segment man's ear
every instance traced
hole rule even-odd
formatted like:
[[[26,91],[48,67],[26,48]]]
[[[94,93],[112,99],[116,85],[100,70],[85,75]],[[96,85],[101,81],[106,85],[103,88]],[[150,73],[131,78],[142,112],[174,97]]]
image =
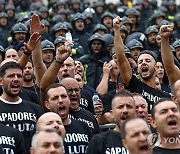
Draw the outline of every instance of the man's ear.
[[[112,118],[114,118],[113,111],[114,110],[110,110],[110,114]]]
[[[150,123],[152,127],[156,129],[157,127],[157,125],[155,119],[151,118]]]
[[[0,86],[4,85],[3,84],[3,81],[1,76],[0,78]]]
[[[30,154],[35,154],[34,150],[31,146],[29,150]]]
[[[171,97],[172,101],[177,102],[177,99],[175,95],[172,95]]]
[[[46,102],[45,100],[44,105],[46,108],[46,109],[50,110],[49,102],[47,100]]]
[[[122,139],[123,146],[127,149],[127,147],[126,140],[124,139]]]

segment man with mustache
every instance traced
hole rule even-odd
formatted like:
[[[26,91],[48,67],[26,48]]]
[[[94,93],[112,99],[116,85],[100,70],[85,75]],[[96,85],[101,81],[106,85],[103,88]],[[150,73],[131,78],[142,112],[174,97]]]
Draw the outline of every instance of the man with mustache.
[[[121,124],[127,119],[131,117],[136,117],[135,104],[134,100],[131,93],[129,91],[123,90],[121,91],[116,93],[112,101],[112,109],[110,113],[111,113],[114,119],[116,125],[114,129],[98,134],[94,136],[93,137],[90,142],[87,150],[87,154],[96,154],[113,153],[113,150],[115,153],[119,153],[121,152],[125,154],[127,154],[128,153],[126,149],[122,144],[121,131]]]
[[[165,98],[163,99],[162,99],[155,104],[152,109],[152,117],[153,121],[152,122],[152,126],[156,128],[157,132],[159,133],[158,138],[161,142],[153,149],[153,153],[156,154],[179,154],[180,152],[180,139],[179,135],[180,129],[180,112],[176,104],[171,99]]]

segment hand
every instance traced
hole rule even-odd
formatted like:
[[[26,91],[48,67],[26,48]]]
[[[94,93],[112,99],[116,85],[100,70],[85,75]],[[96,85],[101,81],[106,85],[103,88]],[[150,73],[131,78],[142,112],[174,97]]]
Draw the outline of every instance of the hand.
[[[33,33],[30,37],[29,41],[26,43],[24,43],[25,46],[28,52],[32,52],[35,48],[37,44],[41,38],[41,35],[39,33],[35,32],[36,33]]]
[[[66,41],[64,45],[60,46],[56,51],[56,60],[62,63],[70,56],[71,52],[70,46],[70,42]]]
[[[103,74],[109,74],[111,69],[112,69],[112,65],[109,63],[105,62],[103,66]]]
[[[94,104],[95,115],[98,119],[99,118],[102,116],[104,108],[103,107],[102,101],[99,99],[97,103]]]
[[[156,37],[156,42],[159,44],[157,45],[161,45],[161,36],[158,34]]]
[[[30,33],[33,34],[35,32],[39,32],[37,33],[42,34],[45,28],[45,25],[40,22],[40,20],[39,16],[34,14],[34,16],[33,14],[30,20]]]
[[[160,28],[160,36],[163,37],[170,37],[172,33],[173,29],[173,25],[162,25]]]
[[[114,30],[116,30],[120,28],[123,23],[122,22],[122,17],[121,19],[118,15],[117,17],[113,19],[113,24]]]
[[[113,57],[112,57],[116,64],[117,64],[118,61],[117,58],[116,54],[114,54]]]

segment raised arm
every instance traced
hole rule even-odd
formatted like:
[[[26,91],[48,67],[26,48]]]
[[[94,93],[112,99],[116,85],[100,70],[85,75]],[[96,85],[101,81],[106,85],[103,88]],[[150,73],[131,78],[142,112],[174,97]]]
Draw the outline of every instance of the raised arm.
[[[69,46],[69,43],[67,42],[65,42],[65,45],[60,46],[57,50],[56,52],[56,56],[54,61],[53,62],[47,70],[43,76],[40,83],[40,95],[42,106],[44,102],[44,93],[46,88],[51,84],[55,82],[56,78],[60,68],[63,63],[69,56],[71,52],[71,50]]]
[[[120,30],[120,26],[122,25],[122,21],[120,17],[118,16],[114,19],[113,19],[114,35],[114,46],[117,60],[117,64],[122,78],[126,86],[128,86],[130,80],[132,76],[132,70],[130,65],[125,55],[124,49],[124,45],[121,37]]]
[[[32,54],[32,58],[34,66],[34,70],[36,78],[36,83],[39,88],[40,86],[40,82],[43,75],[46,71],[47,69],[44,63],[43,64],[42,53],[41,44],[41,40],[39,39],[38,43],[36,45],[34,50]],[[41,23],[38,15],[33,15],[30,20],[30,32],[33,33],[38,33],[41,37],[41,35],[44,30],[44,25]]]
[[[103,66],[103,75],[101,81],[97,87],[96,90],[99,95],[100,96],[101,96],[108,92],[108,84],[110,73],[111,68],[112,70],[112,65],[109,63],[105,62]]]
[[[169,37],[170,37],[173,30],[173,26],[169,25],[163,25],[163,27],[162,25],[160,29],[161,43],[161,54],[163,63],[171,86],[173,86],[175,82],[179,79],[180,79],[180,72],[179,68],[175,65],[174,60],[174,56],[171,50],[170,46]]]
[[[26,47],[27,51],[24,52],[20,58],[17,63],[18,63],[24,68],[29,60],[30,55],[31,57],[32,52],[39,41],[40,39],[40,35],[37,33],[33,33],[30,37],[29,41],[26,43],[24,43],[25,47]]]

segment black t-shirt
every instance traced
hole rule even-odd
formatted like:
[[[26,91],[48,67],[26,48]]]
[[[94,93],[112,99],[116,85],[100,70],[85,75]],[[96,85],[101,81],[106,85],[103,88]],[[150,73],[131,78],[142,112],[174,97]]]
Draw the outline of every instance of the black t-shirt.
[[[122,143],[122,139],[120,134],[113,130],[109,130],[109,131],[104,132],[96,135],[92,138],[88,146],[87,153],[88,154],[109,154],[113,153],[118,154],[128,154],[128,152],[125,148]]]
[[[155,147],[154,149],[153,147],[153,154],[180,154],[180,148],[176,149],[167,149],[159,147]]]
[[[129,91],[133,93],[134,92],[142,94],[143,96],[146,100],[148,104],[148,110],[150,113],[150,109],[151,110],[154,103],[155,103],[162,98],[171,98],[171,95],[168,93],[161,90],[156,89],[149,86],[138,79],[133,75],[131,79],[127,88]]]
[[[116,85],[117,83],[116,82],[108,81],[108,92],[115,90],[116,90]]]
[[[26,154],[29,152],[25,151],[24,144],[24,139],[21,133],[16,129],[9,127],[5,126],[4,124],[0,123],[0,142],[4,151],[5,154]]]
[[[116,90],[112,90],[114,91],[111,91],[103,95],[101,98],[103,105],[104,109],[104,113],[109,112],[110,112],[111,109],[112,99],[116,93]]]
[[[0,143],[0,154],[5,154],[3,151],[2,145]]]
[[[86,124],[82,122],[77,120],[71,119],[71,124],[67,125],[65,125],[66,135],[64,141],[65,154],[73,154],[77,153],[81,154],[85,154],[87,149],[88,144],[92,136],[92,135],[87,124]]]
[[[92,113],[86,110],[82,109],[78,110],[80,111],[69,111],[70,118],[73,119],[81,121],[86,123],[89,127],[92,133],[92,135],[94,135],[100,132],[99,124],[98,123],[96,119]]]
[[[0,122],[7,126],[9,126],[17,129],[22,133],[23,137],[24,137],[26,150],[29,150],[31,142],[31,139],[33,135],[35,132],[35,125],[39,117],[44,113],[43,108],[39,105],[23,100],[21,98],[16,102],[9,102],[5,100],[0,97]]]
[[[81,108],[89,111],[93,114],[94,114],[94,108],[92,99],[92,95],[89,93],[90,92],[84,89],[81,90],[81,95],[80,106]]]
[[[31,87],[23,87],[23,89],[29,90],[34,92],[36,95],[40,103],[40,91],[39,87],[35,84]]]

